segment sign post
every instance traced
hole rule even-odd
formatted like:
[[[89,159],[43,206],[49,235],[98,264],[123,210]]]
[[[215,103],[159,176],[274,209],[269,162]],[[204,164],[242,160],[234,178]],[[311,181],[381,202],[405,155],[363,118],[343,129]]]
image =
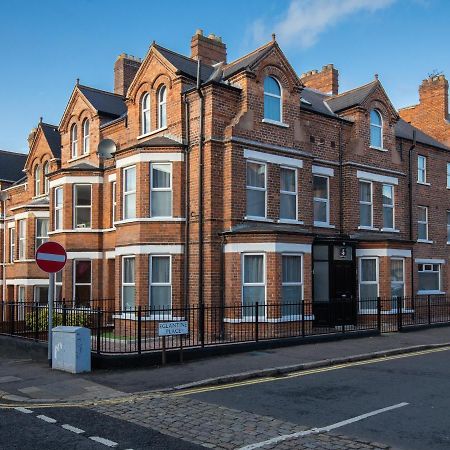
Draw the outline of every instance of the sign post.
[[[160,322],[158,325],[158,333],[159,337],[162,337],[162,365],[166,365],[166,336],[180,336],[180,362],[183,362],[183,358],[182,353],[183,349],[182,344],[182,336],[188,334],[188,321],[174,321],[172,322]]]
[[[55,242],[46,242],[37,249],[35,258],[36,262],[40,269],[48,273],[49,273],[48,305],[48,359],[49,367],[52,367],[52,337],[54,301],[55,277],[55,273],[61,271],[65,265],[67,260],[67,255],[65,249],[59,244]]]

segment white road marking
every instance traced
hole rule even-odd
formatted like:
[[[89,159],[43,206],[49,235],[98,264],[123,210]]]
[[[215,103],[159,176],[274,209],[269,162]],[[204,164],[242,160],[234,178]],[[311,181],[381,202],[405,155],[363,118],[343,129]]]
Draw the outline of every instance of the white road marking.
[[[55,423],[58,422],[54,419],[44,415],[37,415],[36,417],[48,423]]]
[[[115,447],[119,444],[115,442],[107,439],[96,436],[90,436],[89,439],[90,439],[97,442],[109,447]]]
[[[28,414],[32,414],[33,412],[32,410],[22,407],[15,407],[17,408],[13,408],[16,410],[23,413]]]
[[[74,427],[68,424],[64,424],[60,426],[69,431],[73,432],[77,434],[81,434],[85,432],[84,430]]]
[[[284,441],[290,439],[294,438],[299,437],[326,432],[345,426],[352,423],[357,422],[376,415],[403,407],[409,405],[409,403],[403,402],[401,403],[384,408],[380,409],[333,424],[325,427],[317,428],[313,428],[308,430],[287,435],[280,436],[264,441],[252,444],[242,447],[237,450],[251,450]]]

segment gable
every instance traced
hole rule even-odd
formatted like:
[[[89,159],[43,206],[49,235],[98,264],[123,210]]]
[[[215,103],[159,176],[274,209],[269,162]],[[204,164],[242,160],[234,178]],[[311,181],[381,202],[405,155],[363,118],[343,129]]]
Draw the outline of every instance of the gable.
[[[94,107],[79,89],[78,85],[75,85],[68,103],[61,119],[59,127],[59,131],[67,131],[67,126],[76,109],[81,110],[88,109],[94,114],[98,113]]]

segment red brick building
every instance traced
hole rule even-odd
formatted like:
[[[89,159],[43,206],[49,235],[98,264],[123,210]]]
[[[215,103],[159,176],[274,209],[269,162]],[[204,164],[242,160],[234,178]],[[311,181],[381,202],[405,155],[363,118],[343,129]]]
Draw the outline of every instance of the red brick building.
[[[335,298],[358,297],[366,298],[448,293],[449,285],[450,201],[449,148],[401,119],[378,79],[347,92],[338,94],[338,72],[332,65],[298,76],[274,40],[235,61],[227,62],[226,47],[218,37],[197,32],[191,40],[191,57],[185,57],[153,43],[143,60],[123,54],[115,62],[115,93],[76,84],[58,127],[41,122],[30,137],[30,150],[24,166],[25,177],[3,190],[3,298],[27,301],[44,299],[49,282],[33,262],[35,248],[47,238],[60,242],[68,250],[68,264],[57,277],[57,296],[78,306],[88,306],[93,299],[111,298],[120,309],[172,307],[195,304],[234,305],[272,304],[280,307],[261,308],[261,318],[270,322],[299,317],[296,309],[287,314],[283,305],[311,301],[317,318]],[[245,321],[252,312],[247,308],[224,319],[229,322]]]

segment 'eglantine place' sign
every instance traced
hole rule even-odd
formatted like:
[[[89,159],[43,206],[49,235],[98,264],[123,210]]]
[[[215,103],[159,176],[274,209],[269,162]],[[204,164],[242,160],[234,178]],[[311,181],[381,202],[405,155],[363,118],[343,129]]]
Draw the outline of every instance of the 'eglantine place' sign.
[[[166,336],[181,335],[188,334],[188,321],[175,321],[171,322],[163,322],[159,323],[159,328],[158,330],[159,336]]]

